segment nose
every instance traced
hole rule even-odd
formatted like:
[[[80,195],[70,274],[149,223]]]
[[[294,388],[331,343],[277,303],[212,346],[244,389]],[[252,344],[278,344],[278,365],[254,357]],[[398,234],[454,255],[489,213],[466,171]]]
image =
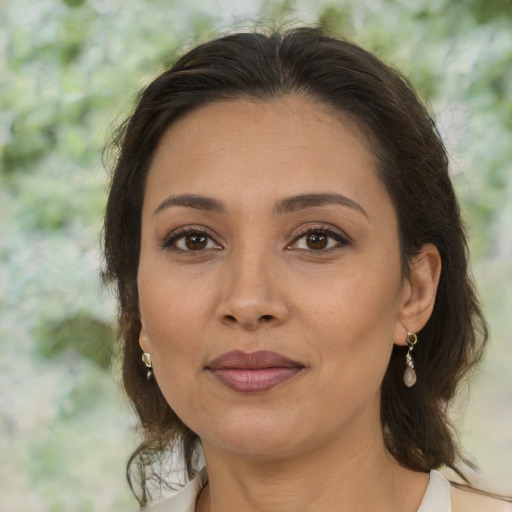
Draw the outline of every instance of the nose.
[[[281,325],[287,321],[290,313],[288,305],[282,292],[282,285],[279,281],[278,269],[272,264],[270,256],[259,255],[254,254],[239,255],[226,265],[226,269],[221,287],[221,295],[216,312],[218,321],[231,327],[252,331],[265,327]]]

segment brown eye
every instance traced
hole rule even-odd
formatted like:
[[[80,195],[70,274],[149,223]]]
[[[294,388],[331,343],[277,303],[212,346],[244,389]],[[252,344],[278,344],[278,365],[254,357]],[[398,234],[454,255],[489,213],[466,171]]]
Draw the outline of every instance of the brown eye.
[[[329,238],[326,234],[322,233],[309,233],[306,238],[306,243],[309,249],[316,250],[320,250],[326,248],[328,244]]]
[[[180,228],[173,232],[160,244],[163,248],[180,252],[197,252],[208,251],[213,249],[218,250],[222,249],[222,246],[216,242],[208,232],[201,230]]]
[[[318,227],[307,226],[303,234],[297,237],[288,248],[289,249],[322,253],[328,253],[338,249],[351,245],[347,238],[341,233],[330,228],[324,227]]]
[[[186,236],[184,240],[187,249],[194,251],[195,250],[201,250],[207,247],[208,241],[208,237],[204,235],[200,234],[192,234]]]

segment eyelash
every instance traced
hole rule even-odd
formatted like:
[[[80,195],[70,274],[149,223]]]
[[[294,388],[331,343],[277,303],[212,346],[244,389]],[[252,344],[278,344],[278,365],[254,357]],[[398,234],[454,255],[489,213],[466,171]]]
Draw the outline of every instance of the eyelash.
[[[335,240],[337,243],[334,247],[330,247],[323,249],[299,249],[313,254],[328,253],[341,247],[351,245],[350,241],[345,235],[338,231],[324,226],[307,225],[299,229],[299,233],[288,247],[295,245],[299,241],[306,238],[310,234],[321,234],[326,236],[331,239]]]
[[[187,250],[181,249],[176,247],[176,242],[189,236],[197,235],[200,236],[206,236],[209,241],[213,241],[217,245],[219,245],[207,229],[203,227],[194,228],[180,227],[171,232],[159,245],[165,249],[172,249],[183,253],[187,253],[202,252],[200,251]]]
[[[310,234],[322,234],[337,242],[336,246],[320,249],[297,249],[301,251],[307,251],[311,253],[326,253],[344,246],[348,246],[352,244],[345,235],[333,229],[322,226],[313,226],[309,225],[299,229],[299,233],[294,239],[292,243],[287,246],[287,249],[292,248],[299,241],[303,239]],[[191,228],[181,227],[172,231],[159,245],[165,249],[170,249],[184,253],[196,253],[202,252],[207,248],[195,251],[177,248],[175,243],[191,235],[206,236],[208,240],[207,244],[212,240],[216,245],[220,245],[205,227]],[[213,250],[222,250],[217,248]]]

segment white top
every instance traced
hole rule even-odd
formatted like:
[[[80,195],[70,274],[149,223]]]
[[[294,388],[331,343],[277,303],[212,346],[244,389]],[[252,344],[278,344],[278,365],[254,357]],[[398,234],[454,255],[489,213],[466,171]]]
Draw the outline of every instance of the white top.
[[[150,512],[195,512],[196,501],[199,494],[206,484],[207,480],[207,474],[204,468],[194,479],[189,482],[186,486],[171,497],[152,504],[143,510]],[[433,469],[430,473],[430,479],[423,499],[417,512],[451,512],[450,483],[438,472]]]

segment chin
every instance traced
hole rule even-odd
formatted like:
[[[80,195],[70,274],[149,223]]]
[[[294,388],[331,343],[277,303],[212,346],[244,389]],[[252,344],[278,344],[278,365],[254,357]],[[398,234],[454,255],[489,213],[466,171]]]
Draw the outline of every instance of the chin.
[[[252,419],[247,415],[240,421],[235,421],[226,415],[226,419],[216,428],[210,423],[206,432],[201,432],[201,428],[196,430],[204,445],[212,445],[217,448],[237,456],[263,460],[278,459],[292,454],[300,448],[302,435],[291,425],[284,421],[280,421],[276,418],[264,418],[260,416]]]
[[[239,458],[263,461],[273,461],[289,457],[296,453],[300,453],[300,447],[295,443],[291,443],[289,434],[280,438],[274,436],[273,440],[267,437],[263,434],[252,435],[215,439],[216,448]],[[205,442],[202,440],[204,446]]]

